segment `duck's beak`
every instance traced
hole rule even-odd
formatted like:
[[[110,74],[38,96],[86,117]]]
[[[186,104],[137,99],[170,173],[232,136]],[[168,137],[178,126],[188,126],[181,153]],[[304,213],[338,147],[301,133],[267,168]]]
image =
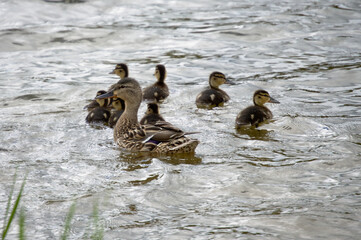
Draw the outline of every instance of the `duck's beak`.
[[[271,97],[270,98],[269,103],[275,103],[279,104],[280,102],[277,100]]]
[[[115,69],[111,72],[108,73],[110,74],[115,74]]]
[[[236,83],[228,79],[226,79],[225,84],[234,85],[236,85]]]
[[[111,98],[115,98],[117,97],[114,93],[113,91],[110,91],[106,93],[98,96],[94,99],[100,99]]]

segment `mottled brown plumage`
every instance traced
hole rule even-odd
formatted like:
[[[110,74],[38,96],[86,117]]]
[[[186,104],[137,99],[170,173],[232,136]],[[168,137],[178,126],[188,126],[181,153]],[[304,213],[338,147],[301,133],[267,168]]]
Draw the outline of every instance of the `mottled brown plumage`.
[[[118,120],[114,129],[114,140],[120,147],[132,151],[148,152],[165,153],[169,154],[176,153],[189,153],[194,152],[200,141],[193,139],[184,136],[191,133],[186,133],[168,123],[164,122],[157,123],[154,125],[140,125],[137,118],[138,110],[142,100],[142,92],[139,84],[135,79],[129,78],[124,78],[114,85],[112,89],[107,93],[97,97],[98,98],[107,98],[118,97],[124,100],[125,104],[125,110]]]

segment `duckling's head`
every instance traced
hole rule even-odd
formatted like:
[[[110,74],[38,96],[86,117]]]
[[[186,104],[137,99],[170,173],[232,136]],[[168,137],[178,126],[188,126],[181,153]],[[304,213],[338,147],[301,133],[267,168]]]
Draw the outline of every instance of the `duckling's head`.
[[[142,100],[142,92],[141,88],[139,84],[135,79],[127,77],[118,81],[116,84],[112,85],[111,89],[106,93],[102,95],[96,97],[97,99],[112,98],[121,98],[125,103],[125,107],[126,109],[129,105],[129,108],[138,108]]]
[[[96,99],[97,104],[98,103],[100,107],[106,107],[109,103],[108,99]],[[101,95],[106,93],[107,92],[103,90],[99,90],[96,95],[96,97],[100,96]]]
[[[258,90],[254,92],[253,100],[254,104],[258,106],[262,106],[266,103],[268,102],[273,103],[280,103],[280,102],[270,96],[268,92],[264,90]]]
[[[209,81],[209,85],[213,88],[214,88],[218,89],[220,85],[225,84],[235,84],[232,81],[228,80],[224,74],[220,72],[213,72],[210,74]]]
[[[124,110],[125,108],[125,104],[123,100],[119,98],[113,98],[112,102],[112,106],[117,110],[120,111],[120,110]]]
[[[166,69],[164,65],[158,64],[160,65],[156,65],[155,70],[154,76],[157,78],[158,82],[164,83],[162,82],[164,82],[167,75]]]
[[[157,103],[148,103],[147,108],[146,114],[148,115],[151,114],[159,114],[159,107]]]
[[[126,77],[128,77],[128,69],[127,65],[123,63],[120,63],[116,65],[115,69],[111,72],[109,73],[111,74],[115,74],[117,75],[122,79]]]

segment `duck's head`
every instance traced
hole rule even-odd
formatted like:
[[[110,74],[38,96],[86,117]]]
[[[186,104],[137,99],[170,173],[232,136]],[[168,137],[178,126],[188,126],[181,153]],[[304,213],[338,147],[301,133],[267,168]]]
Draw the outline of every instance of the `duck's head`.
[[[119,98],[113,98],[112,101],[112,105],[116,110],[121,111],[119,110],[124,110],[125,108],[125,104],[123,100]]]
[[[97,99],[97,97],[106,93],[107,92],[103,90],[99,90],[96,95],[96,101],[99,105],[101,107],[105,107],[109,104],[109,100],[107,99]]]
[[[142,100],[142,92],[141,88],[139,84],[135,79],[131,78],[126,78],[119,80],[117,84],[112,85],[111,89],[106,93],[96,97],[96,99],[113,98],[121,98],[125,103],[125,107],[131,105],[139,107],[140,104]]]
[[[162,82],[164,82],[167,75],[166,69],[164,65],[158,64],[160,65],[156,65],[155,70],[154,76],[157,78],[158,82],[164,83]]]
[[[254,92],[253,100],[254,104],[258,106],[262,106],[266,103],[268,102],[273,103],[280,103],[280,102],[270,96],[268,92],[264,90],[258,90]]]
[[[115,74],[117,75],[122,79],[126,77],[128,77],[128,69],[127,65],[123,63],[120,63],[116,65],[115,69],[111,72],[108,74]]]
[[[218,89],[220,85],[225,84],[229,84],[233,85],[234,83],[226,78],[226,77],[223,73],[219,72],[212,72],[209,77],[209,85],[213,88],[214,88]]]
[[[157,103],[148,103],[147,108],[147,110],[145,114],[149,115],[150,114],[159,114],[159,107]]]

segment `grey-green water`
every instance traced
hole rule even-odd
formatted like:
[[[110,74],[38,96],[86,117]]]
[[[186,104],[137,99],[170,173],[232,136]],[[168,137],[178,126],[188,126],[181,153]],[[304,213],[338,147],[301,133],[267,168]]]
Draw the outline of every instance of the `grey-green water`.
[[[59,239],[63,230],[65,217],[72,202],[78,202],[69,238],[80,239],[89,237],[93,204],[97,201],[105,239],[358,239],[361,233],[361,166],[361,5],[359,1],[299,1],[293,0],[271,1],[186,1],[98,1],[92,0],[76,4],[50,3],[38,0],[4,1],[0,1],[0,129],[0,221],[4,211],[16,167],[20,179],[28,171],[28,177],[22,202],[26,209],[26,233],[29,239]],[[152,76],[156,63],[164,64],[168,71],[167,81],[171,94],[160,110],[166,120],[186,131],[201,131],[195,137],[201,141],[194,157],[152,157],[122,152],[113,142],[111,128],[94,128],[85,123],[86,112],[83,108],[98,90],[107,88],[118,79],[108,74],[118,62],[128,63],[130,74],[146,87],[156,79]],[[263,87],[282,104],[269,106],[276,120],[257,131],[237,132],[234,128],[234,120],[239,111],[250,104],[253,91]],[[207,86],[208,76],[213,71],[221,71],[238,84],[222,87],[231,96],[231,102],[213,110],[197,109],[194,102],[197,94]],[[16,223],[10,232],[9,239],[17,239]],[[146,110],[142,103],[140,115]]]

